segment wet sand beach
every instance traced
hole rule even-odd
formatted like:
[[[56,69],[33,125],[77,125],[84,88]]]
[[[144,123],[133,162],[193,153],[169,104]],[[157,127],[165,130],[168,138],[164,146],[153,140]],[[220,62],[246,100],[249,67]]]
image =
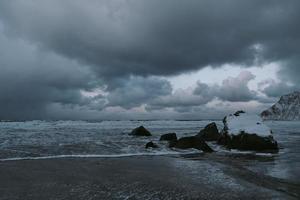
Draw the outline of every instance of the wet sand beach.
[[[225,159],[220,156],[212,154],[200,154],[185,157],[171,156],[138,156],[119,158],[69,158],[30,160],[0,161],[0,199],[4,200],[23,199],[21,200],[62,199],[140,199],[248,199],[299,199],[300,195],[300,188],[298,183],[289,183],[279,179],[253,172],[228,160],[234,159]]]

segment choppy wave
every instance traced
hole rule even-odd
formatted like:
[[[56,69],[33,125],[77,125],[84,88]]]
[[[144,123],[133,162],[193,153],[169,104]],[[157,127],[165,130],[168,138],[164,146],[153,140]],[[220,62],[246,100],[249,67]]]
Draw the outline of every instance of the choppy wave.
[[[72,121],[37,121],[15,122],[0,122],[0,161],[34,160],[43,159],[76,158],[112,158],[136,156],[177,155],[199,153],[199,150],[188,150],[184,151],[176,149],[170,149],[166,143],[159,141],[159,137],[163,134],[173,132],[179,137],[195,135],[202,128],[212,121],[170,121],[104,121],[100,122]],[[271,121],[266,123],[274,131],[274,137],[278,142],[281,149],[278,155],[263,153],[259,153],[247,151],[230,151],[212,143],[208,143],[216,152],[239,158],[244,157],[246,164],[248,158],[256,160],[259,156],[266,157],[255,162],[255,166],[249,161],[249,168],[260,171],[261,170],[268,171],[267,173],[281,178],[290,176],[290,178],[299,179],[300,175],[298,169],[300,165],[300,122],[277,122]],[[145,126],[152,133],[152,137],[136,137],[128,136],[128,133],[134,128],[141,125]],[[158,149],[145,149],[145,144],[150,141],[157,143],[159,147]],[[221,121],[216,121],[217,125],[221,129],[223,125]]]

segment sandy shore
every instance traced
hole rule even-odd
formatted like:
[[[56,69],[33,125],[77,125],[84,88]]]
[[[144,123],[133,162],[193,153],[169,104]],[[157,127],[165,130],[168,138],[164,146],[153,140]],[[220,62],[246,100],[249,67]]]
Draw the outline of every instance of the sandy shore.
[[[72,200],[79,199],[194,199],[297,199],[300,197],[299,192],[299,185],[295,184],[286,183],[280,180],[266,176],[262,176],[223,160],[219,162],[217,157],[211,158],[207,157],[197,158],[182,158],[166,156],[135,156],[137,157],[117,158],[66,158],[54,159],[10,161],[0,162],[0,199],[40,200],[43,199],[68,199]]]

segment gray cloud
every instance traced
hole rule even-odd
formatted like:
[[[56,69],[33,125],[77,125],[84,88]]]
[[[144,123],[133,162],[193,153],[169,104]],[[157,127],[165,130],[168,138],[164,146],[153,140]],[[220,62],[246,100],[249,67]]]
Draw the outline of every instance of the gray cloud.
[[[171,94],[172,90],[171,84],[166,80],[160,78],[152,77],[147,78],[137,77],[131,77],[128,79],[122,79],[118,81],[118,87],[110,91],[107,97],[108,101],[109,102],[107,106],[120,106],[124,108],[128,108],[137,107],[147,103],[158,97],[167,95]]]
[[[40,46],[70,58],[75,59],[93,66],[95,71],[102,77],[109,78],[131,74],[142,75],[168,75],[196,69],[209,65],[217,66],[225,63],[252,64],[260,58],[264,61],[289,60],[292,56],[299,55],[300,28],[299,23],[300,13],[298,12],[300,3],[298,0],[291,0],[287,2],[278,0],[269,0],[265,1],[257,0],[248,1],[230,0],[221,1],[217,0],[189,1],[172,0],[160,1],[137,1],[133,0],[125,1],[79,1],[67,0],[63,2],[56,0],[50,1],[0,1],[0,17],[11,34],[31,40]]]
[[[299,54],[298,56],[294,56],[287,60],[284,60],[280,62],[281,69],[278,71],[277,75],[279,79],[279,80],[276,81],[272,79],[268,79],[259,83],[259,90],[269,97],[277,98],[283,95],[288,94],[295,91],[300,91],[300,61]]]
[[[171,94],[163,96],[158,97],[149,102],[149,103],[146,108],[149,110],[154,110],[166,108],[173,108],[177,110],[178,111],[182,111],[184,107],[186,112],[187,110],[188,112],[189,107],[197,106],[206,104],[214,98],[213,96],[208,96],[205,94],[201,94],[197,95],[193,94],[193,90],[192,88],[188,88],[186,89],[180,89],[175,91]]]
[[[94,87],[93,76],[88,69],[78,65],[74,62],[53,54],[45,53],[39,51],[33,46],[22,40],[14,40],[6,38],[0,32],[0,65],[1,69],[0,78],[0,119],[32,119],[47,118],[46,106],[52,103],[58,103],[64,105],[69,105],[73,104],[82,105],[86,104],[87,100],[81,95],[80,90],[88,90]]]
[[[300,90],[300,77],[299,79],[300,73],[300,59],[299,54],[296,56],[295,56],[288,60],[285,60],[281,62],[282,69],[278,72],[278,75],[282,81],[282,82],[289,83],[293,85],[299,90]],[[299,45],[299,44],[300,43],[296,44]]]
[[[21,119],[46,118],[57,118],[78,115],[82,109],[93,116],[97,116],[96,111],[119,106],[127,109],[146,104],[149,110],[171,108],[181,112],[190,107],[197,107],[204,105],[217,98],[223,101],[236,102],[247,102],[251,100],[266,101],[259,98],[256,93],[248,88],[248,83],[255,77],[249,73],[225,80],[221,85],[209,85],[199,82],[195,90],[172,91],[170,83],[161,77],[200,69],[207,66],[218,67],[226,63],[247,66],[273,61],[281,63],[282,68],[278,75],[282,83],[265,87],[260,91],[271,97],[279,95],[286,90],[298,89],[299,82],[300,28],[299,24],[300,14],[300,2],[296,0],[285,1],[277,0],[254,0],[250,1],[230,0],[192,0],[186,1],[176,0],[154,1],[142,0],[114,1],[106,0],[94,1],[66,0],[36,1],[32,0],[24,1],[18,0],[14,1],[2,0],[0,6],[0,118]],[[82,96],[81,91],[91,91],[100,87],[108,94],[89,97]]]
[[[247,71],[243,71],[236,77],[229,77],[223,81],[221,85],[216,84],[210,85],[198,81],[195,88],[191,88],[181,89],[176,90],[171,94],[158,96],[153,100],[148,102],[146,109],[151,110],[156,110],[166,108],[172,108],[179,112],[188,112],[192,110],[201,106],[205,105],[210,102],[217,99],[224,101],[233,102],[248,102],[252,100],[265,100],[260,98],[256,92],[249,89],[248,85],[249,81],[253,80],[255,77],[251,72]]]
[[[249,89],[248,85],[249,81],[253,80],[255,77],[251,72],[247,71],[243,71],[236,77],[230,77],[224,80],[220,88],[219,89],[219,94],[217,94],[218,97],[223,100],[234,102],[246,102],[251,100],[255,100],[257,95],[255,91]]]
[[[279,82],[272,79],[268,79],[259,83],[259,90],[265,94],[269,97],[279,97],[285,94],[288,94],[294,91],[300,90],[300,87],[296,85],[286,83],[286,82],[279,81]]]
[[[199,82],[198,81],[197,86],[194,91],[194,94],[209,97],[211,98],[216,97],[220,99],[225,101],[238,102],[246,102],[252,100],[256,100],[257,98],[257,93],[254,91],[249,89],[248,85],[249,81],[253,80],[255,77],[251,72],[247,71],[243,71],[236,77],[229,77],[223,81],[221,85],[217,85],[209,86],[206,84]]]

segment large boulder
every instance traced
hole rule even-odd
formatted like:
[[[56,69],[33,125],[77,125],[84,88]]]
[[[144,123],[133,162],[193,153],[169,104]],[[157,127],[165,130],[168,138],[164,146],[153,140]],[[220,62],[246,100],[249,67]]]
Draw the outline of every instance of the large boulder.
[[[141,136],[151,136],[151,134],[147,129],[142,126],[138,127],[132,130],[132,132],[128,135]]]
[[[145,148],[148,148],[146,149],[151,148],[158,148],[158,145],[157,145],[151,141],[149,142],[145,145]]]
[[[260,117],[256,115],[251,115],[246,113],[242,111],[239,111],[234,114],[227,116],[223,119],[224,127],[221,133],[221,137],[218,141],[218,143],[227,147],[231,149],[247,150],[264,151],[277,151],[278,147],[277,142],[274,140],[271,129],[265,125]]]
[[[177,142],[177,140],[170,140],[169,142],[169,146],[170,148],[175,147],[175,146]]]
[[[160,137],[160,141],[174,141],[175,140],[176,141],[177,140],[177,136],[176,133],[166,133],[168,134],[164,134]]]
[[[208,124],[205,128],[200,131],[196,136],[201,138],[205,140],[206,141],[215,141],[220,140],[218,139],[222,136],[221,135],[218,130],[217,126],[215,122]]]
[[[185,137],[181,138],[175,142],[174,142],[172,146],[170,144],[170,147],[175,146],[173,147],[181,149],[196,148],[194,149],[202,150],[204,152],[213,152],[213,151],[206,143],[203,139],[195,136],[191,136],[189,137]]]

